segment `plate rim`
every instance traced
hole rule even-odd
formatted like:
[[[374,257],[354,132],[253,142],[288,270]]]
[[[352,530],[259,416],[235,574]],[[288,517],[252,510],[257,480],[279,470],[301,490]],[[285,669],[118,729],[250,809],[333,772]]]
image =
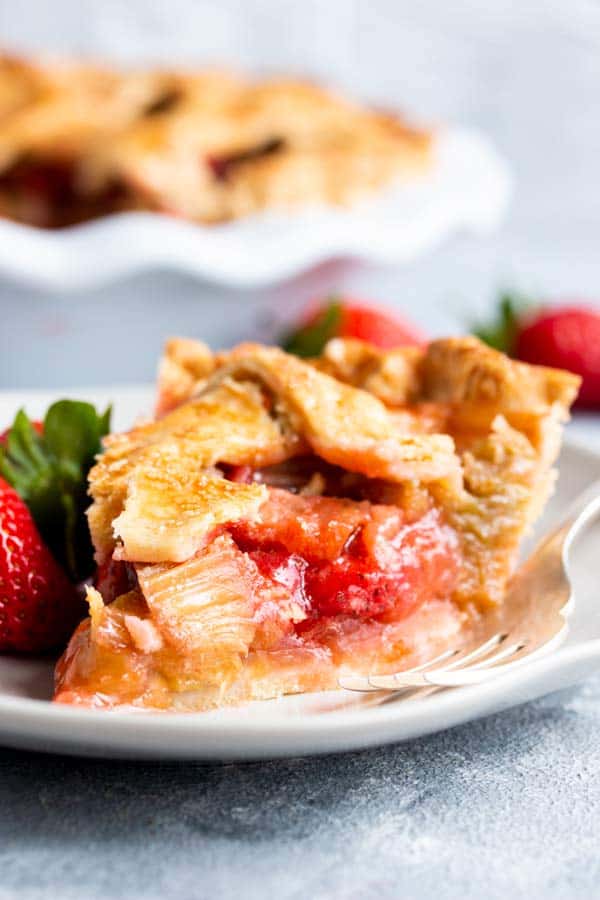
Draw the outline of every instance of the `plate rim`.
[[[278,699],[258,703],[237,718],[234,707],[221,719],[215,713],[165,712],[138,710],[102,710],[61,706],[44,699],[0,694],[0,743],[15,747],[44,746],[69,754],[102,756],[106,758],[257,759],[351,750],[405,740],[451,727],[531,699],[526,689],[563,668],[600,664],[600,639],[572,647],[564,647],[528,665],[526,678],[517,670],[482,685],[437,693],[416,703],[383,704],[376,706],[351,706],[339,709],[290,715]],[[130,400],[152,397],[152,384],[74,388],[75,393],[90,394],[107,399],[128,393]],[[14,405],[61,393],[50,389],[26,389],[22,390],[0,390],[0,403]],[[590,447],[580,438],[567,436],[562,447],[586,459],[586,465],[600,467],[600,451]],[[537,686],[532,696],[541,696],[554,689]],[[132,746],[132,733],[140,737],[140,747]],[[106,729],[108,720],[115,726]]]
[[[220,721],[206,713],[134,712],[62,708],[48,701],[28,698],[3,698],[0,704],[0,743],[16,748],[49,750],[70,755],[108,758],[230,760],[244,761],[352,751],[402,742],[440,732],[519,705],[575,683],[600,667],[600,641],[600,637],[581,645],[562,649],[529,665],[526,680],[516,671],[481,685],[440,692],[410,705],[411,716],[405,713],[408,704],[387,704],[350,711],[323,712],[312,716],[255,717],[251,715],[238,721]],[[12,713],[17,715],[10,727],[3,719]],[[113,729],[107,729],[107,717],[117,726]],[[568,667],[570,675],[565,681],[564,672]]]

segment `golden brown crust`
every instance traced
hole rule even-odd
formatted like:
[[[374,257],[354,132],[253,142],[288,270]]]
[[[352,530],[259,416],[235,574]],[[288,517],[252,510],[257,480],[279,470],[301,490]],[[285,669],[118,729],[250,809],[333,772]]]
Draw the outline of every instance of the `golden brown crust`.
[[[219,461],[256,464],[256,453],[230,453],[231,402],[223,392],[235,389],[247,404],[251,383],[268,392],[273,409],[266,415],[260,399],[250,408],[250,445],[279,447],[272,457],[281,459],[309,448],[328,462],[388,481],[429,483],[456,526],[479,537],[466,539],[472,561],[471,572],[465,571],[461,600],[479,605],[499,601],[522,534],[544,503],[554,481],[552,466],[558,451],[561,429],[578,386],[578,378],[568,373],[514,362],[471,337],[437,340],[425,347],[410,347],[384,352],[358,341],[336,339],[328,344],[322,357],[310,365],[275,349],[249,343],[215,356],[202,343],[178,339],[168,342],[159,377],[159,408],[165,412],[175,403],[195,397],[189,408],[182,407],[147,429],[156,434],[173,431],[173,423],[216,398],[212,407],[219,450],[203,463],[212,467]],[[100,500],[104,476],[115,452],[111,448],[92,479],[92,490]],[[504,574],[496,580],[485,575],[495,567]],[[472,574],[477,569],[483,587],[475,589]],[[92,525],[99,514],[97,502],[90,511]],[[285,445],[284,435],[296,437],[296,444]],[[114,518],[114,496],[107,506]],[[268,427],[259,439],[262,420]],[[106,536],[105,522],[97,530]],[[498,516],[503,503],[507,514]]]
[[[559,450],[562,427],[578,389],[579,377],[563,371],[529,365],[512,360],[469,336],[432,341],[428,346],[383,351],[361,341],[346,339],[330,340],[321,358],[312,362],[319,371],[372,394],[393,411],[404,433],[415,431],[446,433],[454,439],[465,488],[458,490],[456,478],[437,489],[438,501],[443,504],[452,522],[463,535],[466,563],[456,597],[463,605],[483,606],[501,601],[507,574],[513,568],[520,540],[545,503],[555,481],[553,465]],[[179,385],[186,384],[192,393],[201,389],[209,375],[210,366],[204,345],[173,342],[167,346],[166,360],[184,360],[179,372]],[[232,354],[213,356],[212,369],[226,365]],[[168,401],[167,384],[159,380],[159,396]],[[232,355],[253,351],[238,347]],[[201,373],[197,361],[204,362]]]
[[[390,406],[402,408],[420,403],[439,405],[445,410],[445,428],[455,439],[464,480],[464,490],[439,496],[463,541],[465,565],[456,597],[462,605],[484,606],[502,601],[507,576],[514,566],[521,538],[543,507],[553,487],[556,475],[552,467],[559,452],[562,427],[579,388],[580,377],[565,371],[525,364],[511,359],[469,336],[436,340],[422,348],[405,348],[384,352],[361,342],[336,339],[328,344],[318,365],[337,377],[373,392]]]
[[[451,436],[442,434],[420,433],[400,427],[398,420],[376,397],[343,383],[276,348],[242,345],[226,357],[193,398],[155,422],[109,438],[104,453],[90,475],[90,489],[94,502],[89,513],[90,527],[100,561],[113,550],[115,538],[121,540],[120,558],[138,561],[181,561],[192,555],[214,524],[250,516],[256,509],[260,493],[258,486],[236,485],[215,476],[215,466],[221,464],[261,466],[279,462],[309,450],[327,462],[367,476],[394,482],[460,481],[460,471]],[[211,501],[198,481],[206,471]]]
[[[315,454],[330,463],[367,476],[397,482],[414,479],[425,482],[454,477],[457,473],[453,441],[448,435],[404,433],[398,428],[397,420],[377,398],[320,372],[316,368],[277,348],[244,345],[230,355],[230,360],[219,367],[202,390],[207,394],[225,379],[256,379],[271,392],[274,410],[285,428],[301,436]]]
[[[566,371],[530,365],[514,360],[487,346],[476,338],[467,336],[435,340],[422,347],[406,347],[388,351],[382,351],[361,341],[336,338],[327,344],[319,365],[335,377],[371,391],[391,405],[432,402],[461,406],[484,408],[491,412],[544,412],[554,405],[567,410],[575,399],[580,383],[579,377]]]
[[[545,411],[555,405],[567,410],[575,399],[580,383],[579,377],[566,371],[530,365],[513,360],[487,346],[475,338],[461,337],[433,341],[428,345],[420,365],[421,398],[454,405],[484,406],[507,412],[525,411],[533,414]]]
[[[321,357],[314,362],[318,368],[345,382],[373,393],[389,406],[397,407],[417,402],[421,399],[418,364],[423,357],[423,350],[419,347],[406,347],[384,352],[370,344],[356,339],[334,339],[328,342]]]
[[[167,341],[158,369],[158,392],[156,413],[159,417],[181,404],[192,396],[215,368],[215,360],[214,355],[208,346],[202,342],[184,338],[174,338]]]
[[[256,466],[272,464],[292,456],[304,446],[296,434],[283,432],[278,422],[269,415],[259,389],[253,384],[240,385],[228,380],[206,395],[178,408],[157,422],[140,426],[127,433],[108,437],[105,451],[90,474],[90,491],[94,501],[89,511],[90,527],[99,562],[103,562],[115,547],[115,538],[130,537],[135,542],[147,534],[145,553],[135,544],[138,555],[132,557],[128,552],[128,542],[123,547],[122,556],[140,561],[155,561],[181,557],[174,550],[172,535],[177,536],[182,548],[186,547],[205,506],[201,496],[190,496],[190,503],[196,500],[197,508],[193,511],[186,503],[165,522],[159,534],[172,549],[161,557],[152,539],[152,527],[143,524],[154,517],[159,521],[175,496],[185,495],[185,484],[188,479],[203,472],[213,477],[226,494],[223,499],[228,507],[237,495],[239,516],[249,515],[256,506],[256,493],[248,493],[244,485],[229,485],[213,467],[219,462]],[[114,533],[114,524],[118,516],[124,534]],[[139,509],[139,488],[143,488],[144,508]],[[212,496],[213,506],[218,499]]]
[[[476,338],[466,336],[435,340],[422,347],[410,346],[384,351],[360,340],[336,338],[328,342],[321,357],[311,361],[317,369],[345,383],[372,393],[388,406],[399,407],[427,403],[437,403],[456,407],[465,406],[471,414],[477,409],[486,415],[505,414],[544,415],[553,407],[564,417],[574,400],[580,385],[580,376],[565,371],[522,363],[488,347]],[[211,374],[235,355],[242,355],[260,345],[243,344],[231,351],[213,354],[203,342],[182,338],[173,338],[167,342],[160,365],[158,383],[159,407],[165,411],[197,393]]]
[[[5,121],[7,117],[13,115],[25,106],[32,102],[40,90],[43,77],[40,69],[16,57],[4,56],[0,58],[0,121]]]
[[[398,117],[362,108],[313,84],[292,80],[250,81],[229,72],[213,70],[194,72],[159,70],[122,72],[76,63],[33,64],[10,58],[0,59],[0,172],[8,172],[12,166],[55,164],[57,160],[69,162],[70,189],[89,200],[100,197],[118,207],[163,210],[206,223],[238,218],[263,209],[287,208],[314,203],[348,204],[398,179],[409,178],[430,165],[431,133],[412,129]],[[12,215],[26,217],[27,210],[13,203]],[[5,199],[6,215],[12,214]]]
[[[163,71],[135,71],[120,73],[102,67],[77,63],[32,64],[12,58],[4,58],[0,65],[0,112],[3,116],[0,138],[0,168],[5,169],[18,158],[34,158],[42,162],[57,159],[79,159],[97,143],[112,137],[131,122],[137,120],[146,108],[171,87],[175,76]]]

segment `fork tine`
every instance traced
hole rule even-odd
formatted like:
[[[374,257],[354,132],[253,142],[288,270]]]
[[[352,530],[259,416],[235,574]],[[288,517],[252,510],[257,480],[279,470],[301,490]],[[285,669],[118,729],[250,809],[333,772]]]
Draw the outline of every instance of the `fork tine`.
[[[548,640],[523,657],[498,666],[487,668],[475,666],[460,671],[436,670],[435,675],[435,684],[446,687],[461,686],[472,684],[481,683],[508,672],[521,665],[529,664],[557,648],[563,641],[568,631],[568,626],[565,622],[563,629]],[[519,647],[525,646],[520,643]]]
[[[400,699],[407,701],[423,699],[431,694],[447,689],[452,685],[425,683],[421,686],[399,685],[396,690],[390,690],[387,695],[380,703],[384,705]],[[525,641],[511,644],[490,657],[465,669],[458,668],[466,657],[462,657],[454,663],[451,664],[442,671],[454,671],[459,677],[463,671],[470,672],[474,670],[479,671],[491,667],[498,662],[515,655],[527,646]],[[482,648],[476,648],[477,652],[475,658],[479,658]],[[419,668],[425,670],[425,665]],[[494,639],[500,637],[494,635]],[[495,641],[495,647],[499,642]],[[474,656],[469,653],[470,658]],[[493,648],[488,646],[488,650]],[[491,640],[486,643],[490,644]]]
[[[457,655],[457,659],[441,669],[427,667],[419,670],[415,669],[397,673],[393,676],[381,677],[371,676],[370,683],[389,690],[398,689],[402,687],[417,687],[438,683],[437,676],[439,672],[451,673],[458,669],[462,671],[465,665],[482,658],[489,654],[506,640],[508,636],[506,633],[498,633],[465,655]]]
[[[522,641],[505,647],[497,653],[487,658],[480,662],[468,667],[471,670],[477,670],[490,667],[495,665],[502,660],[515,655],[527,646],[527,641]]]
[[[350,675],[338,677],[338,686],[343,689],[361,693],[374,693],[381,690],[402,689],[401,685],[394,684],[393,689],[391,686],[382,688],[371,683],[370,676],[362,675]],[[380,676],[382,680],[387,678],[389,680],[395,676]]]
[[[497,647],[503,644],[507,639],[509,635],[505,633],[498,633],[454,662],[450,664],[447,668],[451,669],[462,668],[465,663],[470,663],[485,656]]]
[[[341,688],[353,691],[362,692],[373,692],[384,689],[395,689],[399,687],[396,682],[388,686],[389,679],[395,679],[396,674],[386,676],[343,676],[338,679],[338,683]],[[460,651],[457,649],[449,649],[435,657],[421,664],[406,671],[411,673],[414,672],[420,672],[457,655]],[[380,687],[372,680],[377,678],[387,682],[382,688]]]
[[[421,664],[406,671],[412,672],[421,671],[429,668],[433,665],[455,656],[461,651],[458,649],[449,649],[435,657]]]
[[[405,674],[410,675],[430,670],[438,664],[446,660],[457,656],[460,652],[457,648],[445,651],[437,656],[419,665],[406,670],[400,673],[395,673],[380,676],[374,675],[368,676],[367,681],[371,688],[379,690],[394,690],[401,689],[402,685],[398,680]]]
[[[534,659],[546,654],[557,646],[561,641],[562,634],[559,634],[527,655],[498,665],[499,660],[515,655],[527,645],[523,641],[514,644],[497,654],[491,659],[481,664],[456,670],[441,669],[435,670],[426,676],[431,678],[430,684],[447,687],[458,687],[483,683],[513,670],[524,664],[528,664]]]
[[[342,689],[362,693],[374,693],[381,689],[371,685],[367,676],[355,675],[349,675],[347,676],[340,676],[338,679],[338,686]]]
[[[401,700],[404,702],[409,702],[421,700],[430,695],[436,693],[446,690],[446,687],[439,685],[429,685],[418,687],[408,687],[400,688],[394,691],[388,691],[380,701],[379,705],[383,705]]]
[[[371,676],[368,680],[370,685],[381,690],[397,690],[403,687],[418,687],[428,684],[432,684],[433,679],[430,680],[429,675],[436,673],[434,666],[440,659],[436,658],[420,666],[401,672],[397,672],[393,675]],[[499,632],[480,645],[463,656],[459,655],[460,651],[456,651],[451,655],[459,657],[444,667],[443,671],[448,672],[463,668],[466,664],[482,658],[502,644],[509,636],[503,632]]]
[[[415,667],[391,675],[353,676],[341,677],[338,681],[339,686],[347,690],[366,693],[381,690],[401,691],[402,688],[415,687],[431,684],[425,673],[430,672],[437,665],[453,657],[460,657],[445,667],[444,671],[450,671],[483,657],[501,644],[507,639],[508,635],[504,633],[498,633],[465,655],[460,656],[460,649],[447,650],[435,657]]]

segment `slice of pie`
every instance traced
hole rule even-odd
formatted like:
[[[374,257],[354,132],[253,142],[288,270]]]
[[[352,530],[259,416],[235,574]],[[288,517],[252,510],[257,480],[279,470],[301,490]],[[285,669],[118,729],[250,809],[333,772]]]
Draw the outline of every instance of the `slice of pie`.
[[[488,609],[501,604],[522,536],[551,492],[562,424],[579,386],[576,375],[514,362],[469,337],[384,353],[359,342],[332,340],[321,359],[307,363],[273,348],[247,344],[215,357],[197,341],[171,341],[160,369],[158,419],[110,437],[91,475],[90,525],[99,567],[96,587],[89,590],[90,617],[79,626],[57,668],[56,701],[108,708],[122,705],[194,711],[297,692],[336,688],[340,675],[390,672],[416,663],[454,640]]]
[[[120,210],[157,210],[209,223],[238,218],[260,210],[288,208],[317,203],[348,204],[399,179],[410,178],[430,165],[432,134],[409,127],[399,116],[361,107],[312,84],[290,80],[251,81],[226,71],[116,70],[78,63],[32,63],[6,56],[0,60],[0,214],[33,225],[60,227]]]

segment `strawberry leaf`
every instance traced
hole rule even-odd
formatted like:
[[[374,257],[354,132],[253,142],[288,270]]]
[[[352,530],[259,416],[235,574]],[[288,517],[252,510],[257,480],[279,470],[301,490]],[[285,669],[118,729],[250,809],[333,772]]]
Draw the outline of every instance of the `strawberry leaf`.
[[[43,539],[55,557],[66,569],[73,580],[78,581],[88,576],[93,569],[93,552],[85,513],[89,503],[87,492],[87,476],[97,454],[101,452],[101,439],[109,431],[110,407],[100,416],[91,404],[79,401],[61,400],[51,406],[46,414],[41,435],[22,409],[18,412],[10,429],[4,446],[0,446],[0,475],[14,487],[27,505]]]
[[[488,325],[480,325],[473,330],[474,335],[493,348],[513,356],[516,346],[516,342],[522,316],[531,306],[530,302],[520,295],[506,292],[500,296],[496,318]]]
[[[336,299],[332,299],[327,305],[323,306],[309,323],[293,332],[283,339],[282,346],[287,352],[303,358],[307,358],[319,356],[327,342],[337,334],[342,321],[343,309],[342,304]]]

